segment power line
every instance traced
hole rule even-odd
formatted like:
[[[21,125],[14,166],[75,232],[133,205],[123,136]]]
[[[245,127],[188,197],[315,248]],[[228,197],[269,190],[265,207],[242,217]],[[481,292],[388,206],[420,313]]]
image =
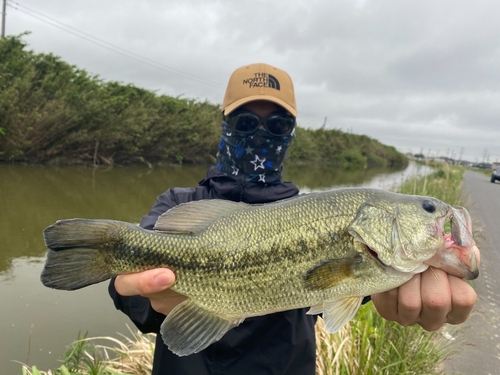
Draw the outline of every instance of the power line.
[[[122,48],[99,38],[58,21],[35,10],[13,1],[7,0],[7,5],[8,5],[16,10],[69,33],[94,44],[106,49],[155,68],[164,71],[211,86],[219,88],[224,88],[223,86],[179,70],[153,60]]]

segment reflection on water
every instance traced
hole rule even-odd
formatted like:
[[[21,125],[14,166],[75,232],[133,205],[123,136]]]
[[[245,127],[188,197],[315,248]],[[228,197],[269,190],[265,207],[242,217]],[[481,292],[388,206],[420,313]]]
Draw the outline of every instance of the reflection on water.
[[[114,309],[111,299],[107,295],[107,282],[72,292],[55,291],[42,286],[39,279],[46,251],[42,236],[43,229],[59,219],[79,217],[90,218],[102,218],[136,222],[148,211],[157,196],[169,187],[178,186],[194,186],[205,176],[206,168],[193,166],[173,167],[157,167],[151,170],[141,166],[117,167],[107,170],[95,170],[90,168],[6,165],[0,165],[0,295],[5,302],[0,310],[0,373],[21,374],[20,365],[11,360],[37,365],[41,369],[55,368],[67,345],[77,338],[79,332],[88,332],[90,336],[114,335],[118,332],[126,333],[127,317]],[[349,172],[317,168],[289,167],[285,169],[285,180],[294,181],[303,192],[331,189],[336,186],[367,186],[389,189],[409,175],[426,171],[418,170],[414,163],[406,171],[364,170]]]
[[[344,171],[336,174],[337,178],[330,180],[330,184],[325,185],[311,184],[313,185],[305,184],[301,186],[301,192],[306,193],[316,191],[320,191],[329,190],[333,188],[352,187],[360,187],[375,188],[394,191],[405,181],[414,176],[423,176],[432,172],[432,168],[425,165],[414,163],[410,163],[406,169],[402,170],[395,170],[379,169],[359,171]],[[296,181],[294,178],[292,181]]]

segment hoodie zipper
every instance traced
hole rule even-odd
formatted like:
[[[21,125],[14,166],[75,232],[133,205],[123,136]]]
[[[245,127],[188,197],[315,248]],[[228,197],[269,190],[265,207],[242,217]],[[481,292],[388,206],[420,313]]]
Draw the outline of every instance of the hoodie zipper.
[[[239,201],[241,202],[243,201],[244,189],[246,186],[246,182],[247,181],[243,180],[240,186],[240,194]]]

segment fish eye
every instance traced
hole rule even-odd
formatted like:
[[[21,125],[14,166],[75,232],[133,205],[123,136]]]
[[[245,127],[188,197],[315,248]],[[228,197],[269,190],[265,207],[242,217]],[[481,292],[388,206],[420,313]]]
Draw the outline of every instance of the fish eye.
[[[428,200],[424,200],[422,205],[423,209],[428,212],[431,213],[435,212],[436,208],[435,204],[432,202]]]

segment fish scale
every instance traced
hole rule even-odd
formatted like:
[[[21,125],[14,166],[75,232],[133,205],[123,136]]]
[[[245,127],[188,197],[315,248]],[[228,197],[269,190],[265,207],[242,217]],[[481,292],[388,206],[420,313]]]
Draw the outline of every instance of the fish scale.
[[[246,318],[297,308],[311,307],[311,313],[322,313],[329,331],[337,330],[354,316],[364,296],[397,287],[428,267],[424,262],[446,248],[442,229],[445,218],[460,212],[435,198],[397,194],[375,189],[350,188],[305,195],[273,203],[256,205],[220,200],[205,200],[179,205],[160,216],[153,231],[147,231],[133,224],[109,220],[72,219],[59,221],[44,231],[45,242],[49,252],[41,278],[44,285],[58,289],[74,290],[124,273],[162,267],[172,268],[177,278],[171,289],[190,298],[173,309],[162,324],[161,331],[165,344],[177,355],[187,355],[200,351]],[[455,224],[453,232],[457,238],[470,232],[468,214],[462,207],[461,221]],[[469,249],[456,246],[457,252]]]

